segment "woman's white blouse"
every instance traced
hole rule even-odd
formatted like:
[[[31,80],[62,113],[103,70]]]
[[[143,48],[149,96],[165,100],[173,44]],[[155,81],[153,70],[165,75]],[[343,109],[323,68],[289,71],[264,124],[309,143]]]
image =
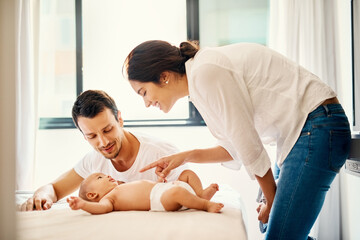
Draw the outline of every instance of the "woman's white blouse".
[[[251,43],[240,43],[221,47],[200,49],[196,56],[185,63],[188,82],[190,99],[201,114],[213,136],[217,138],[220,146],[226,149],[232,157],[233,161],[223,162],[224,166],[235,169],[239,169],[243,163],[252,180],[255,175],[262,177],[269,170],[271,163],[269,157],[263,145],[272,142],[277,143],[277,162],[280,166],[294,145],[300,134],[308,114],[321,104],[325,100],[336,96],[335,92],[316,76],[294,62],[274,51],[262,45]]]

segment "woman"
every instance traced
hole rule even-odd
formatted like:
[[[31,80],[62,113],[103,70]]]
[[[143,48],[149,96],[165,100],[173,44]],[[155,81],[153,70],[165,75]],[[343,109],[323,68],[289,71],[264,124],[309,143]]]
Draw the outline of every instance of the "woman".
[[[220,47],[199,49],[197,45],[191,42],[182,42],[179,48],[163,41],[154,40],[145,42],[139,45],[130,52],[124,65],[128,79],[132,87],[144,100],[146,107],[155,106],[167,113],[178,99],[188,96],[202,116],[211,132],[218,141],[219,146],[207,149],[187,151],[163,158],[146,167],[144,171],[156,166],[156,173],[164,180],[170,170],[175,168],[186,162],[204,163],[221,162],[224,166],[237,169],[243,164],[252,179],[256,178],[266,198],[266,203],[258,208],[259,220],[264,223],[269,222],[265,239],[306,239],[322,207],[327,190],[348,156],[350,141],[350,130],[348,120],[333,90],[310,72],[278,53],[264,46],[251,43],[241,43]],[[280,168],[280,175],[276,187],[270,165],[270,160],[263,144],[272,142],[277,144],[277,163]]]

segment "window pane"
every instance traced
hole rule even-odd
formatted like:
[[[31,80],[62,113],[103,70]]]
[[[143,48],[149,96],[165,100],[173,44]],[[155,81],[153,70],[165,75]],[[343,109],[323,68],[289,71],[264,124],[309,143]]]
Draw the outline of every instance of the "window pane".
[[[101,89],[105,91],[114,98],[125,120],[146,119],[176,119],[189,117],[188,104],[188,99],[186,98],[180,100],[167,115],[155,107],[146,108],[141,97],[134,92],[127,81],[122,77],[122,65],[128,53],[137,45],[144,41],[157,39],[168,41],[178,46],[182,41],[186,40],[186,0],[155,0],[151,1],[145,0],[85,0],[82,5],[83,23],[83,84],[84,90],[91,89]]]
[[[220,1],[216,0],[199,0],[199,4],[200,40],[201,46],[218,46],[241,42],[254,42],[263,44],[267,44],[268,14],[268,0],[224,0]]]
[[[71,117],[71,110],[73,102],[76,96],[76,66],[75,33],[75,0],[40,0],[39,49],[39,93],[38,106],[39,116],[42,118]]]

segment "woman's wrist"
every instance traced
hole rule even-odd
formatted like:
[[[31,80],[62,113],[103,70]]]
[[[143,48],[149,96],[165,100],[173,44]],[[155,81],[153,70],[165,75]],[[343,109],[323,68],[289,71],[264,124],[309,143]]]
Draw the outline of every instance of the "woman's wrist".
[[[184,164],[186,163],[193,162],[191,163],[196,163],[196,161],[194,160],[198,159],[199,151],[197,149],[193,149],[193,150],[186,151],[186,157],[184,159]]]

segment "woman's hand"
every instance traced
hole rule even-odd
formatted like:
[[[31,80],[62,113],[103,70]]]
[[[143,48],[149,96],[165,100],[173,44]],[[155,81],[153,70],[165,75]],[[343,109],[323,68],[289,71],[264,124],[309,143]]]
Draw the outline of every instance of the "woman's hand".
[[[259,215],[258,216],[258,220],[262,222],[263,223],[267,223],[269,219],[269,216],[271,208],[269,208],[267,204],[263,203],[262,203],[256,208],[258,209],[256,209]]]
[[[156,167],[155,172],[158,176],[159,181],[166,182],[166,178],[172,169],[174,169],[187,162],[198,163],[213,163],[224,162],[232,160],[232,158],[228,152],[224,148],[220,146],[215,146],[215,147],[204,149],[196,149],[182,152],[168,156],[162,158],[146,166],[139,171],[143,172],[155,167]]]
[[[265,198],[265,200],[258,206],[257,211],[259,213],[258,218],[262,223],[267,223],[269,218],[269,216],[276,192],[276,184],[270,167],[266,174],[262,177],[260,177],[256,175],[255,176],[260,186]]]
[[[189,151],[185,152],[182,152],[172,155],[164,157],[146,166],[139,171],[143,172],[156,167],[155,173],[157,174],[159,182],[166,182],[166,178],[171,171],[171,170],[176,168],[185,163],[185,161],[190,153]]]

